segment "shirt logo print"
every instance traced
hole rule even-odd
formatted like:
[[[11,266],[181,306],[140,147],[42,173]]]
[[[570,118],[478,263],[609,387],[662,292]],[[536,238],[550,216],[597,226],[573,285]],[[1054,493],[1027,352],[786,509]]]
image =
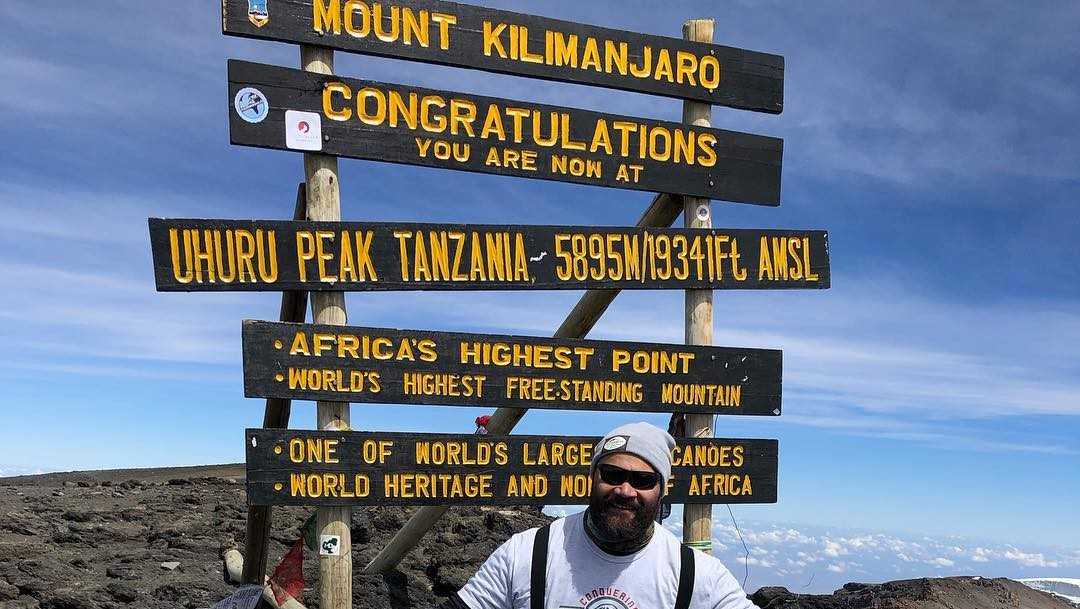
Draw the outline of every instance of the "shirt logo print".
[[[638,609],[638,605],[628,593],[613,587],[601,587],[593,590],[581,597],[576,605],[560,605],[559,609]]]

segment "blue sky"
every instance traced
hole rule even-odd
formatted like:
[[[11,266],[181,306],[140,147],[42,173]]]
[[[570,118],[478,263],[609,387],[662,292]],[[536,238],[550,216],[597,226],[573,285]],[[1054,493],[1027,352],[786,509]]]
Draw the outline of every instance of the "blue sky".
[[[1075,264],[1080,217],[1075,208],[1080,175],[1080,47],[1070,43],[1080,27],[1080,5],[1073,3],[895,3],[667,2],[659,13],[654,2],[517,2],[488,0],[487,5],[637,31],[677,36],[686,17],[716,17],[716,42],[786,56],[785,112],[778,116],[715,108],[713,126],[785,138],[783,189],[780,208],[714,203],[715,226],[828,229],[834,285],[829,291],[716,293],[715,344],[784,349],[784,416],[774,420],[720,418],[717,435],[780,438],[780,503],[734,509],[756,547],[779,554],[754,556],[752,587],[776,583],[818,591],[838,582],[953,573],[1080,576],[1080,440],[1080,265]],[[241,461],[241,431],[262,421],[262,401],[242,398],[240,319],[276,319],[279,298],[273,294],[159,294],[153,290],[146,217],[287,218],[303,166],[298,154],[230,147],[227,134],[226,57],[296,67],[297,47],[222,37],[217,2],[78,4],[43,13],[38,3],[16,0],[0,3],[0,205],[0,276],[4,281],[3,439],[0,469],[6,472]],[[633,223],[651,197],[644,193],[342,160],[343,216],[349,220],[623,225]],[[366,325],[546,335],[559,324],[577,293],[348,294],[350,320]],[[338,53],[340,74],[678,121],[681,104],[663,98]],[[639,292],[620,295],[591,337],[673,342],[682,340],[682,293]],[[353,406],[354,428],[467,432],[479,410],[445,407]],[[600,433],[635,418],[665,423],[663,416],[532,411],[517,430],[530,433]],[[726,508],[715,508],[717,536],[735,561]],[[314,425],[314,406],[294,405],[294,427]],[[866,535],[880,535],[874,555],[852,541]],[[794,548],[821,561],[798,563]]]

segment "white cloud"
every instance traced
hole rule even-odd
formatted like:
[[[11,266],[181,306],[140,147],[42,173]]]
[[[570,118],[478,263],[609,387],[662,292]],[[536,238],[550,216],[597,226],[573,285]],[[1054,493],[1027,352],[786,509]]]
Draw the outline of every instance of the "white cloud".
[[[764,531],[755,532],[749,531],[744,531],[744,538],[751,544],[767,544],[790,543],[804,544],[812,542],[813,539],[807,537],[797,530],[792,528],[777,528]]]
[[[990,550],[982,547],[977,547],[972,550],[969,558],[972,562],[981,563],[989,562],[993,555]]]
[[[823,552],[826,556],[833,557],[837,557],[848,553],[848,551],[839,543],[835,541],[826,539],[825,542]]]
[[[955,561],[942,557],[938,557],[924,562],[933,566],[944,567],[951,567],[955,565]]]
[[[1025,566],[1032,567],[1058,567],[1061,563],[1056,560],[1049,560],[1040,552],[1026,552],[1016,548],[1010,547],[1004,551],[1002,555],[1005,559],[1013,561]]]
[[[775,564],[765,559],[763,559],[752,556],[745,559],[746,563],[752,566],[756,566],[769,569],[774,568]]]

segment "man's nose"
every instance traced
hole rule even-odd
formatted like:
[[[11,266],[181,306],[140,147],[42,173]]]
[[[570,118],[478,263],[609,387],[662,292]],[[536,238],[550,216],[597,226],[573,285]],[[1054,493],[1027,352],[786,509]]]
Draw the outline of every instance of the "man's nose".
[[[614,491],[616,491],[619,495],[627,497],[633,497],[637,495],[637,491],[627,480],[622,483],[614,487]]]

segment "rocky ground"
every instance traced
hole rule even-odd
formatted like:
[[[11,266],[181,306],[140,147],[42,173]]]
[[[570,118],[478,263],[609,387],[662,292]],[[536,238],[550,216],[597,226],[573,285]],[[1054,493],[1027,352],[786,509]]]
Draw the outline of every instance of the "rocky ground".
[[[232,592],[235,588],[224,581],[221,556],[230,548],[243,549],[246,512],[242,465],[226,467],[60,474],[0,479],[0,609],[206,608]],[[479,564],[504,540],[514,532],[548,520],[537,511],[484,509],[453,509],[425,539],[425,543],[407,556],[397,571],[386,577],[355,577],[355,608],[432,607],[463,585]],[[408,511],[398,508],[355,509],[351,528],[356,566],[365,565],[406,520]],[[275,508],[269,561],[272,568],[297,538],[311,508]],[[316,560],[305,560],[306,588],[302,599],[308,608],[318,608],[317,596],[309,586],[317,581]]]
[[[236,589],[224,581],[221,555],[230,548],[242,549],[246,514],[242,465],[56,474],[0,479],[0,609],[28,609],[207,608]],[[535,510],[452,509],[390,576],[355,576],[354,587],[356,609],[431,608],[459,588],[498,544],[514,532],[541,524],[547,518]],[[1008,580],[969,578],[900,581],[877,585],[850,584],[832,595],[795,595],[781,588],[763,588],[751,597],[762,609],[999,609],[1073,609],[1067,603]],[[355,509],[351,526],[355,566],[365,565],[406,520],[408,511],[398,508]],[[275,564],[296,538],[311,509],[276,508],[269,563]],[[310,585],[316,581],[316,560],[305,560],[304,605],[313,609],[319,605]]]

